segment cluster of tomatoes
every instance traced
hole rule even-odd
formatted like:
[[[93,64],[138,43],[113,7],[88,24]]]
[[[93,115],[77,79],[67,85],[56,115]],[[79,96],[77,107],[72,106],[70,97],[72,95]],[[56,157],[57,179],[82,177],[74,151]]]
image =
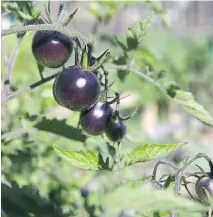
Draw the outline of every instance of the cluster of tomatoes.
[[[119,99],[118,94],[111,102],[107,102],[108,80],[105,76],[105,82],[102,83],[97,70],[93,71],[89,70],[83,66],[85,62],[80,64],[75,63],[75,65],[65,68],[64,65],[72,55],[74,48],[79,44],[67,36],[57,31],[39,31],[35,33],[32,43],[32,51],[35,58],[39,65],[49,68],[56,68],[63,67],[63,69],[56,78],[53,85],[53,96],[58,104],[72,111],[80,112],[80,125],[85,132],[90,135],[95,136],[106,134],[107,138],[113,142],[120,142],[125,137],[127,130],[123,120],[119,115]],[[99,61],[91,55],[87,55],[86,62],[88,66],[93,65]],[[116,109],[113,109],[110,105],[117,102]],[[75,52],[75,59],[79,59],[77,50]],[[81,60],[84,59],[84,53],[82,48]],[[103,94],[105,95],[103,101],[102,98]],[[101,64],[101,68],[105,71]],[[102,86],[104,86],[104,90],[102,90]]]

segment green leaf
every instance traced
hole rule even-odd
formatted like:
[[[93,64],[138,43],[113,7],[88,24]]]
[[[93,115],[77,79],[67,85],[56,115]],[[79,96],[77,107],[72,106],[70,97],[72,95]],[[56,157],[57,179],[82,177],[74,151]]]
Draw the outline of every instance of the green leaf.
[[[175,102],[184,106],[185,110],[191,114],[199,120],[206,124],[210,126],[213,126],[213,117],[207,112],[203,106],[196,102],[194,97],[191,92],[187,92],[183,90],[182,90],[177,86],[173,84],[167,88],[167,92],[168,94]]]
[[[124,43],[120,40],[119,39],[116,35],[115,38],[115,39],[117,43],[122,49],[124,52],[128,50],[128,49]]]
[[[183,167],[188,161],[189,160],[189,156],[186,156],[179,164],[179,168]]]
[[[89,69],[88,68],[88,59],[87,46],[85,45],[83,50],[82,53],[82,61],[81,59],[82,64],[82,68],[85,70]]]
[[[115,147],[107,143],[106,146],[107,144],[107,148],[109,153],[112,158],[114,158],[116,155],[116,151]]]
[[[167,188],[174,189],[175,185],[175,179],[174,175],[169,175],[164,185],[164,188],[167,189]]]
[[[78,10],[78,7],[76,10],[63,21],[64,26],[67,26],[73,18]]]
[[[143,184],[151,179],[151,176],[145,176],[147,177],[140,178],[135,181],[134,181],[130,183],[130,187],[136,187],[138,185]]]
[[[58,156],[65,160],[69,162],[71,162],[72,166],[78,168],[88,170],[97,170],[101,169],[101,167],[99,163],[99,156],[98,156],[91,152],[77,151],[71,151],[62,149],[54,145],[53,144],[54,149]]]
[[[65,120],[49,119],[48,119],[45,117],[44,117],[33,126],[39,130],[50,132],[66,138],[71,139],[77,141],[85,142],[85,141],[87,137],[83,134],[82,130],[78,129],[75,128],[69,125],[67,125]]]
[[[118,45],[114,36],[102,34],[101,33],[100,38],[101,41],[109,43],[111,46],[118,46]]]
[[[158,14],[158,16],[165,27],[169,28],[170,26],[171,28],[171,22],[168,15],[165,10],[161,7],[160,2],[150,1],[144,1],[144,4],[150,8],[150,9],[154,11],[157,16]]]
[[[109,165],[109,157],[106,158],[106,161],[104,161],[103,157],[100,153],[99,156],[99,165],[101,169],[110,170],[111,170],[111,169]]]
[[[1,216],[4,217],[8,217],[8,216],[5,212],[1,210]]]
[[[160,210],[161,211],[179,210],[187,212],[193,211],[203,211],[207,208],[197,202],[195,202],[187,198],[181,197],[176,195],[173,191],[168,189],[166,190],[157,190],[153,188],[148,183],[140,187],[133,188],[126,186],[122,186],[111,192],[105,195],[104,203],[106,211],[110,212],[119,211],[123,209],[132,209],[139,212],[147,212]],[[190,216],[189,212],[186,216]]]
[[[144,37],[146,33],[146,30],[151,21],[151,20],[153,13],[154,12],[150,12],[142,21],[136,23],[133,27],[128,29],[127,36],[127,45],[129,50],[134,50],[138,47],[141,42],[141,41]]]
[[[29,217],[33,215],[34,216],[47,216],[58,217],[62,217],[62,210],[58,209],[49,201],[45,199],[40,196],[37,190],[29,186],[26,186],[22,188],[19,187],[16,182],[13,182],[11,187],[7,185],[2,183],[1,185],[2,195],[2,211],[10,217]]]
[[[157,211],[153,212],[150,212],[152,213],[148,212],[144,213],[144,212],[140,215],[138,216],[143,217],[147,216],[152,217],[169,217],[170,213],[167,211],[168,212],[162,211]]]
[[[182,144],[167,144],[163,145],[157,144],[150,144],[152,145],[147,144],[143,146],[139,146],[134,149],[133,152],[130,153],[125,155],[123,160],[126,166],[130,166],[137,163],[140,163],[152,160],[157,158],[166,156],[167,155],[171,152],[176,150],[182,146]]]
[[[86,71],[93,72],[99,69],[103,64],[107,59],[108,61],[108,59],[110,55],[110,51],[108,48],[104,53],[97,58],[97,60],[98,62]]]
[[[120,79],[120,81],[124,82],[129,73],[130,73],[129,70],[117,70],[117,74],[119,79]],[[120,56],[120,57],[116,59],[115,58],[113,62],[117,65],[126,65],[128,61],[127,58],[127,57],[125,54],[124,56]]]

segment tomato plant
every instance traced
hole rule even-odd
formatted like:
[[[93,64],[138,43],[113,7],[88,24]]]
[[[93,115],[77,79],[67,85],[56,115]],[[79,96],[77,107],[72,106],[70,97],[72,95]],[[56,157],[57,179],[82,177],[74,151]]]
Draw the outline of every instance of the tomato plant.
[[[2,18],[12,19],[13,25],[1,30],[2,50],[2,128],[2,216],[60,216],[64,217],[81,215],[94,217],[103,216],[171,216],[175,217],[186,216],[203,216],[208,217],[212,216],[212,191],[213,165],[210,154],[198,153],[190,160],[185,151],[181,161],[171,162],[170,156],[178,151],[190,146],[186,141],[158,142],[148,138],[140,128],[141,113],[150,102],[155,102],[165,108],[171,102],[181,106],[190,118],[197,121],[209,129],[213,126],[213,117],[195,98],[191,92],[185,90],[175,80],[186,84],[186,80],[170,72],[188,71],[192,68],[197,76],[197,68],[202,71],[209,63],[208,57],[203,57],[205,64],[197,59],[195,48],[189,48],[188,63],[183,67],[177,60],[166,53],[157,55],[151,43],[145,43],[147,33],[154,15],[168,27],[163,10],[156,3],[144,2],[140,3],[134,2],[105,2],[91,3],[90,13],[97,19],[92,31],[96,37],[88,37],[70,26],[79,9],[70,14],[63,1],[59,2],[55,22],[52,16],[52,9],[50,1],[42,7],[32,1],[2,2]],[[138,4],[149,8],[152,11],[129,28],[123,36],[96,35],[98,25],[102,23],[106,25],[111,21],[120,7],[127,8]],[[198,167],[199,172],[190,167],[199,159],[207,160],[210,171],[203,165]],[[137,97],[134,103],[122,103],[132,97],[125,95],[128,91],[136,93]],[[169,173],[163,172],[158,180],[159,165],[166,165]],[[154,169],[145,167],[149,163],[154,163]],[[180,48],[180,56],[185,57]],[[189,58],[192,52],[194,58]],[[146,169],[146,174],[140,172]],[[192,177],[197,181],[191,182]],[[160,39],[156,38],[158,44]],[[188,168],[191,172],[187,173]]]

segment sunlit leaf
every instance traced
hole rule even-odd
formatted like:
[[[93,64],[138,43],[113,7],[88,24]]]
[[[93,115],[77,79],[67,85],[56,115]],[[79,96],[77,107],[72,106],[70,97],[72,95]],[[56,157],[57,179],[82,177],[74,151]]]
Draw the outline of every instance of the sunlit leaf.
[[[153,144],[150,145],[148,144],[145,145],[136,147],[131,153],[125,155],[123,160],[126,166],[130,166],[136,164],[136,163],[140,163],[148,161],[161,157],[163,157],[176,150],[182,146],[182,144],[165,144],[167,145]]]
[[[143,213],[145,212],[141,213],[142,214],[138,216],[140,217],[148,216],[151,217],[169,217],[170,212],[169,214],[169,212],[161,211],[157,211],[153,212],[149,212]]]
[[[206,124],[210,126],[213,126],[213,117],[207,112],[203,106],[196,102],[196,101],[192,93],[191,92],[187,92],[181,89],[175,85],[171,85],[167,88],[167,92],[168,94],[175,102],[184,106],[185,110],[191,114],[199,120]]]
[[[54,149],[58,156],[65,160],[66,161],[70,162],[72,166],[78,168],[88,170],[93,170],[108,169],[109,161],[108,157],[104,163],[103,157],[100,155],[101,154],[97,155],[91,152],[77,151],[71,151],[62,149],[54,145],[53,144]]]
[[[130,185],[131,187],[135,187],[137,185],[143,184],[151,179],[151,176],[145,176],[147,177],[140,178],[136,180],[131,182]]]
[[[127,36],[127,43],[128,49],[136,49],[139,45],[144,37],[145,36],[148,25],[150,24],[153,13],[154,12],[150,12],[142,21],[136,23],[133,27],[128,29]]]
[[[165,10],[161,7],[160,2],[154,1],[144,1],[144,4],[148,6],[150,9],[154,11],[157,16],[158,14],[158,16],[163,24],[168,28],[171,27],[171,21],[168,15]]]

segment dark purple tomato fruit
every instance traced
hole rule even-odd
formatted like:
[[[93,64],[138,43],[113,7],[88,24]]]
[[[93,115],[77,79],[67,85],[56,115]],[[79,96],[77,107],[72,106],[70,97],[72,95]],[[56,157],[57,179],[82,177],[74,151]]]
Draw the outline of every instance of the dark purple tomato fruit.
[[[82,188],[80,189],[81,195],[83,198],[87,198],[89,194],[89,190],[86,188]]]
[[[71,55],[73,50],[73,44],[70,38],[67,36],[59,32],[55,31],[40,31],[36,32],[33,38],[32,44],[32,48],[33,54],[35,58],[39,64],[45,67],[52,68],[57,68],[62,66],[67,62]]]
[[[56,101],[62,106],[73,111],[84,111],[91,108],[98,100],[100,94],[101,88],[100,83],[98,79],[94,73],[90,72],[88,72],[76,66],[71,66],[66,68],[57,76],[53,85],[53,94]]]
[[[203,204],[207,205],[211,205],[213,203],[213,179],[208,177],[201,177],[196,183],[195,187],[196,193],[198,197],[201,201]],[[208,196],[206,192],[208,192],[209,195],[212,200],[210,201]]]
[[[90,135],[97,136],[103,134],[111,119],[113,111],[111,107],[106,103],[97,102],[91,109],[90,109],[81,113],[81,125],[83,129],[86,133]]]
[[[113,142],[120,142],[125,136],[127,132],[127,130],[126,125],[123,123],[124,122],[118,119],[114,120],[112,120],[106,129],[105,133],[109,140],[111,140]]]

